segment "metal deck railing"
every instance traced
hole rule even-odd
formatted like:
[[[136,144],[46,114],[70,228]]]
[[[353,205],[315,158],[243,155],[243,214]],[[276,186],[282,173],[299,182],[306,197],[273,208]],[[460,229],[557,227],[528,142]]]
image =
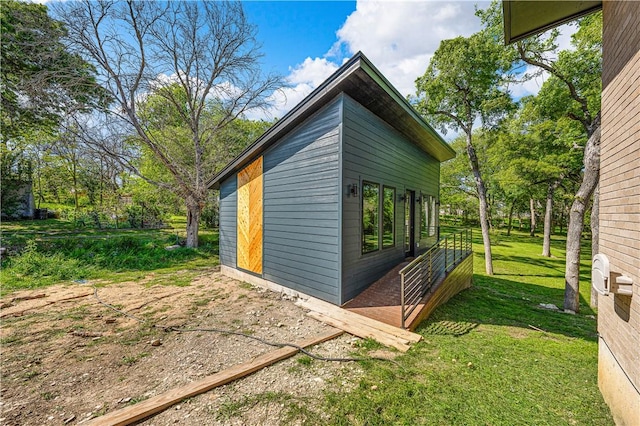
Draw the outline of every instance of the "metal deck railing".
[[[406,329],[405,322],[419,305],[423,298],[430,288],[465,259],[472,251],[472,232],[469,228],[465,230],[445,237],[427,251],[415,259],[400,271],[401,279],[401,297],[402,327]]]

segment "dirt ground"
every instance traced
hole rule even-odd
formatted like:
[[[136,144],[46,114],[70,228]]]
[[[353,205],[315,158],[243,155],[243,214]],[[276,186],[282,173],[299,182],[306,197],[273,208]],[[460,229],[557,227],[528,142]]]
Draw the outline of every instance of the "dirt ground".
[[[276,349],[245,337],[209,332],[176,332],[150,327],[151,323],[189,328],[219,328],[243,332],[277,342],[296,342],[327,331],[328,327],[311,318],[287,296],[257,288],[225,277],[215,270],[211,270],[192,281],[189,286],[149,285],[146,280],[100,286],[97,282],[74,283],[9,294],[0,301],[0,326],[2,372],[0,411],[0,425],[82,424],[88,420],[189,383]],[[140,423],[144,425],[261,425],[317,423],[328,420],[319,405],[325,390],[350,389],[357,384],[362,372],[357,363],[322,362],[299,354],[247,377],[189,399]],[[312,348],[313,352],[323,356],[346,357],[352,353],[359,340],[345,333],[340,337]],[[124,312],[148,322],[141,323],[100,303],[98,298]]]

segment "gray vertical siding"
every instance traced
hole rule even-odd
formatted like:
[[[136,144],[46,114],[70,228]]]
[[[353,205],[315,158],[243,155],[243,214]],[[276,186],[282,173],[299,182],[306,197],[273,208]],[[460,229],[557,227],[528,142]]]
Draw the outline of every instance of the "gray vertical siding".
[[[342,186],[345,193],[342,205],[342,294],[340,303],[344,303],[354,297],[366,287],[404,259],[404,203],[397,198],[407,189],[415,190],[418,197],[422,193],[438,196],[440,163],[417,147],[385,122],[351,98],[345,95],[343,106],[343,126],[342,133],[343,169]],[[361,189],[362,179],[396,188],[395,247],[362,255],[361,250],[361,233],[360,197],[351,197],[346,194],[346,188],[351,184],[358,184]],[[416,241],[421,241],[418,253],[436,240],[419,240],[419,223],[416,224]]]
[[[235,174],[220,184],[220,213],[219,236],[219,250],[220,264],[235,268],[237,259],[236,249],[237,227],[237,176]]]
[[[340,303],[340,280],[339,207],[340,201],[339,186],[339,146],[341,107],[341,95],[331,102],[265,152],[264,157],[264,225],[263,278],[279,284],[333,303]]]

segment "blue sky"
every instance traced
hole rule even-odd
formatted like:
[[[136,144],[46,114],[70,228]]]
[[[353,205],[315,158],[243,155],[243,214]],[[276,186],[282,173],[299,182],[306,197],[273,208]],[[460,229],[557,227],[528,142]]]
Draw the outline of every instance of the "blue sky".
[[[289,73],[289,68],[301,62],[307,57],[319,57],[325,54],[328,49],[336,40],[336,31],[340,28],[347,18],[356,8],[356,1],[244,1],[243,5],[249,19],[258,29],[258,37],[263,46],[263,51],[266,55],[266,61],[278,72],[285,75]]]
[[[248,18],[258,29],[257,39],[262,45],[264,72],[275,72],[285,77],[286,87],[274,93],[271,99],[273,106],[266,111],[253,111],[247,114],[250,119],[267,119],[280,118],[327,78],[345,61],[358,51],[362,51],[396,88],[403,95],[415,94],[415,80],[424,73],[433,54],[442,40],[462,36],[468,36],[480,29],[480,21],[475,15],[475,7],[486,8],[490,2],[473,0],[444,1],[430,0],[358,0],[354,1],[242,1]],[[537,93],[543,81],[544,76],[510,89],[515,98]],[[566,31],[559,41],[561,47],[568,47],[570,31]],[[47,3],[51,0],[33,0]]]
[[[403,95],[414,94],[414,80],[423,74],[433,53],[443,39],[469,35],[480,29],[480,21],[474,14],[476,1],[458,1],[448,2],[424,0],[416,1],[366,1],[243,1],[248,19],[258,27],[258,38],[263,46],[265,70],[277,72],[285,77],[289,87],[273,95],[274,106],[264,115],[260,111],[248,115],[252,118],[266,118],[281,117],[356,52],[361,50]],[[489,4],[485,2],[479,5],[485,8]]]
[[[415,79],[424,73],[433,54],[442,40],[462,36],[468,36],[480,29],[480,21],[475,15],[476,7],[485,8],[490,5],[488,1],[386,0],[377,1],[359,0],[355,1],[243,1],[248,18],[258,27],[258,39],[263,44],[264,62],[267,71],[275,71],[286,77],[288,87],[272,96],[274,105],[269,111],[249,114],[250,118],[268,118],[281,117],[323,81],[346,60],[358,51],[362,51],[403,95],[415,94]],[[537,93],[546,75],[510,88],[515,98]],[[566,27],[558,42],[562,48],[568,47],[571,31]]]

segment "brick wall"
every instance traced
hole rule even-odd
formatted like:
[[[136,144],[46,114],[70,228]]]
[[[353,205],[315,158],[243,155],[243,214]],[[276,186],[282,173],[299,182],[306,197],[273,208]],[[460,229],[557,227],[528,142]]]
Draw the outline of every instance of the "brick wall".
[[[599,296],[598,305],[598,330],[601,338],[600,345],[616,360],[613,364],[623,372],[619,376],[630,383],[627,388],[632,394],[624,396],[635,401],[640,400],[640,393],[633,395],[633,389],[637,393],[640,388],[640,30],[640,2],[621,2],[605,1],[603,5],[603,76],[600,198],[600,252],[609,257],[612,274],[623,274],[633,278],[633,297],[619,295]],[[617,373],[613,370],[603,371],[605,363],[601,362],[599,376],[604,397],[610,405],[618,423],[627,424],[638,419],[637,413],[626,413],[623,403],[621,411],[616,408],[614,388],[604,383]],[[634,403],[626,408],[637,407]]]

